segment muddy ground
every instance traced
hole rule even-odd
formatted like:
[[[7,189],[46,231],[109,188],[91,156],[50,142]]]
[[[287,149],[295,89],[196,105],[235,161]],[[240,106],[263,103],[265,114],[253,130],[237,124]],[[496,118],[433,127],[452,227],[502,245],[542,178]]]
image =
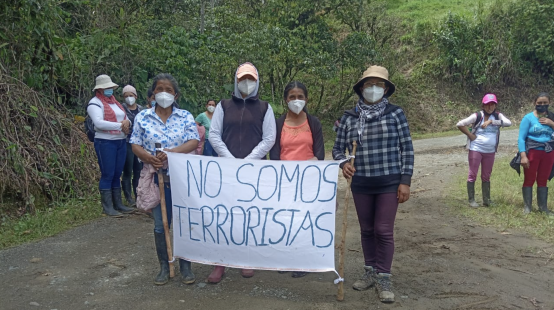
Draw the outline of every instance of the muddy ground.
[[[457,175],[466,170],[466,154],[463,149],[464,137],[459,136],[415,141],[416,163],[411,199],[400,207],[395,228],[396,252],[392,269],[397,303],[387,305],[379,302],[374,291],[357,292],[349,288],[362,271],[363,264],[356,213],[350,208],[347,246],[345,300],[341,302],[336,301],[336,286],[332,283],[336,276],[332,273],[311,274],[303,278],[295,279],[288,274],[259,270],[253,278],[244,280],[235,269],[228,270],[227,275],[219,285],[210,285],[203,282],[211,270],[210,266],[194,265],[198,282],[187,287],[174,278],[165,286],[154,286],[152,280],[158,269],[153,240],[153,220],[141,215],[134,215],[124,219],[103,218],[59,235],[38,242],[0,251],[0,309],[285,309],[554,309],[554,257],[546,253],[554,253],[554,245],[543,242],[517,231],[502,234],[494,229],[481,227],[469,220],[455,216],[445,202],[443,187]],[[502,136],[502,148],[499,156],[509,156],[513,154],[517,131],[503,131]],[[342,177],[339,199],[342,206],[345,183]],[[337,239],[340,227],[337,219]]]

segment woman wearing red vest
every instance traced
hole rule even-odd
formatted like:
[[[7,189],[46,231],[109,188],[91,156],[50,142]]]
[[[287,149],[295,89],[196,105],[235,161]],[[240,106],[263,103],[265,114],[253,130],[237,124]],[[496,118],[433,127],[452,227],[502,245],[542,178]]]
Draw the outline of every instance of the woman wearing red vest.
[[[235,75],[235,86],[231,99],[226,99],[219,102],[212,117],[209,137],[209,141],[216,153],[221,157],[248,159],[265,159],[275,142],[276,132],[276,127],[274,113],[268,102],[260,100],[258,95],[259,83],[258,71],[253,64],[247,62],[239,66]],[[225,271],[225,266],[216,266],[208,278],[208,283],[219,283]],[[252,277],[255,273],[250,269],[241,269],[241,275],[246,278]]]

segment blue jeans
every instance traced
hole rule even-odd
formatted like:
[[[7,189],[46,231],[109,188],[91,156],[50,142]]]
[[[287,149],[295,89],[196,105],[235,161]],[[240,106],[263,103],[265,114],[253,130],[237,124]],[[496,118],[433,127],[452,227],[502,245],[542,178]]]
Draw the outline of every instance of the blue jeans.
[[[210,143],[208,139],[206,139],[204,144],[204,148],[203,153],[202,155],[207,156],[218,157],[218,155],[213,148]]]
[[[101,176],[98,189],[103,190],[115,188],[120,188],[120,179],[126,159],[127,146],[126,145],[126,139],[115,140],[97,139],[95,137],[94,145],[98,160],[98,162],[101,172]]]
[[[140,176],[142,168],[142,163],[139,162],[138,158],[132,151],[132,145],[129,143],[127,143],[127,152],[121,182],[123,184],[128,183],[130,187],[132,179],[132,189],[136,198],[136,190]]]
[[[161,204],[157,204],[159,205],[152,209],[152,214],[154,218],[154,233],[164,233],[164,230],[162,214]],[[172,227],[171,226],[172,220],[172,204],[171,189],[170,184],[166,183],[164,185],[164,189],[166,205],[166,211],[168,223],[168,228]],[[159,187],[158,177],[157,173],[154,176],[154,181]]]

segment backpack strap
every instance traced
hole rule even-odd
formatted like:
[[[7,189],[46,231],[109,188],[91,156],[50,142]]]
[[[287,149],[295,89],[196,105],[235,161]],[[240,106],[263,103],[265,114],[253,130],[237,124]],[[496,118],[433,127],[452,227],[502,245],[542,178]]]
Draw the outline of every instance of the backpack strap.
[[[479,112],[475,112],[476,116],[476,120],[472,127],[473,129],[477,127],[482,120],[483,117],[480,110]]]

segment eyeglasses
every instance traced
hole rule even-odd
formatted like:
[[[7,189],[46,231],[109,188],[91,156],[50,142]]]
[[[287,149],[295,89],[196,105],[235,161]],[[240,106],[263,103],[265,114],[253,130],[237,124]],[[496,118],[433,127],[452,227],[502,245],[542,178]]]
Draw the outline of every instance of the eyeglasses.
[[[377,86],[383,88],[387,87],[385,82],[375,82],[377,83],[370,82],[366,82],[363,84],[363,88],[371,87],[373,86]]]

